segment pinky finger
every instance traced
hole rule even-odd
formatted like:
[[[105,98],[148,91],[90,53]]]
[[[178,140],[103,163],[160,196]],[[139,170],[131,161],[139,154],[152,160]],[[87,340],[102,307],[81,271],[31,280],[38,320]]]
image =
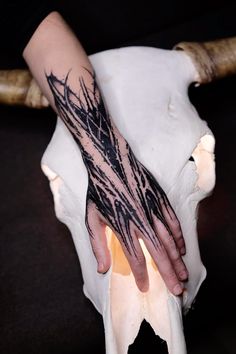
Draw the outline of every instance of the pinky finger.
[[[165,219],[169,227],[176,244],[178,249],[179,249],[181,255],[184,255],[186,252],[185,242],[184,239],[180,223],[173,209],[170,205],[169,206],[168,200],[166,204],[163,200],[162,205],[162,211]]]

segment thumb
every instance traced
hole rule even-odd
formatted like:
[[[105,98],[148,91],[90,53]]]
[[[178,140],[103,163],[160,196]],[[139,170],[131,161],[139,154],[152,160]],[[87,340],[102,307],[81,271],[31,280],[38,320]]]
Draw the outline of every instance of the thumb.
[[[99,215],[98,211],[95,204],[93,202],[89,202],[87,206],[85,223],[90,236],[90,240],[92,248],[98,264],[97,269],[98,273],[106,273],[109,269],[111,265],[111,261],[110,252],[107,245],[107,240],[105,231],[106,225],[102,220]]]

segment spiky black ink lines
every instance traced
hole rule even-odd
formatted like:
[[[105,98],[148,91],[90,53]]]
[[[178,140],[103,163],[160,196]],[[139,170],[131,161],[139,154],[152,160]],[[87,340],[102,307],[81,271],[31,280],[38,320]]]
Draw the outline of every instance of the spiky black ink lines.
[[[60,116],[73,135],[80,148],[84,162],[88,172],[89,182],[87,194],[87,210],[92,203],[118,235],[129,253],[136,255],[136,250],[131,231],[132,225],[136,227],[144,238],[149,239],[156,249],[161,245],[157,235],[152,229],[154,216],[159,219],[171,234],[169,226],[164,217],[163,208],[171,207],[164,192],[151,174],[135,157],[128,143],[119,135],[109,116],[95,80],[95,76],[91,72],[91,88],[86,87],[83,77],[79,78],[79,89],[77,93],[72,90],[68,84],[69,72],[65,79],[59,79],[52,73],[46,77],[54,98],[56,107]],[[87,224],[91,236],[93,232]]]

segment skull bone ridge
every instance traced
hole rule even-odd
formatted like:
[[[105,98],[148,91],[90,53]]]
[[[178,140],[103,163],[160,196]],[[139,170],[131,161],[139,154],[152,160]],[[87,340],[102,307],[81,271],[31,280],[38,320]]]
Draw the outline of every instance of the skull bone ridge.
[[[214,137],[205,121],[201,120],[188,98],[188,86],[197,78],[197,72],[188,56],[183,52],[173,51],[147,47],[127,47],[102,52],[89,56],[96,73],[98,82],[110,113],[118,128],[129,143],[136,156],[152,173],[165,191],[181,223],[187,251],[184,260],[189,271],[189,279],[182,300],[169,293],[144,245],[142,245],[146,257],[149,275],[150,287],[148,293],[142,293],[138,290],[126,259],[116,238],[111,230],[107,228],[107,236],[112,258],[112,266],[108,273],[102,275],[97,273],[97,263],[91,248],[89,237],[85,224],[86,195],[88,182],[87,175],[79,149],[63,122],[58,118],[54,134],[42,158],[42,169],[49,179],[54,201],[56,215],[70,230],[80,262],[84,283],[84,293],[91,300],[95,307],[103,316],[107,354],[126,354],[129,346],[134,340],[144,319],[149,322],[156,334],[167,341],[169,354],[182,354],[187,353],[182,325],[182,309],[188,311],[206,275],[206,271],[201,259],[198,245],[196,220],[198,203],[211,192],[215,184]]]

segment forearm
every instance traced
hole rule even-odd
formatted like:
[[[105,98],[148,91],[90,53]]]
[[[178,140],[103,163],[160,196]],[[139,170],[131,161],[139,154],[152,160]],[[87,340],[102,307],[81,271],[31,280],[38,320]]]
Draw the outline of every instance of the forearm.
[[[93,70],[87,56],[78,40],[64,21],[58,12],[53,12],[44,19],[35,32],[24,50],[23,55],[33,75],[38,82],[45,95],[49,100],[53,108],[56,109],[53,96],[49,86],[48,85],[45,73],[49,74],[52,72],[61,78],[65,78],[66,74],[71,70],[70,84],[74,87],[78,89],[78,77],[84,74],[83,66],[89,70]]]
[[[77,38],[62,18],[57,12],[52,12],[40,25],[35,32],[25,49],[23,55],[33,75],[53,108],[63,120],[80,146],[81,150],[92,151],[97,154],[96,159],[99,161],[102,156],[102,143],[110,144],[114,137],[114,133],[121,138],[118,131],[105,108],[104,103],[94,77],[93,69],[88,57]],[[91,129],[91,125],[93,122],[97,124],[101,114],[105,121],[108,137],[105,142],[102,138],[101,126],[97,132],[100,137],[100,154],[98,149],[94,149],[94,144],[98,144]]]

